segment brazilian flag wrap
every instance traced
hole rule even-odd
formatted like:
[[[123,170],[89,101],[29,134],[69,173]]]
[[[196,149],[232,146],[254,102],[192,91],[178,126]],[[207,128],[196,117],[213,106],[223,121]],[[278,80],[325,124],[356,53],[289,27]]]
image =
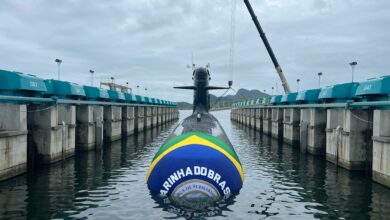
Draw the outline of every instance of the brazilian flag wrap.
[[[167,141],[159,150],[153,159],[147,174],[146,178],[148,186],[152,193],[180,198],[183,198],[185,202],[189,199],[216,200],[223,198],[227,198],[230,194],[234,194],[238,193],[242,186],[244,178],[243,170],[240,162],[234,150],[227,144],[219,138],[199,132],[190,132],[177,136]]]

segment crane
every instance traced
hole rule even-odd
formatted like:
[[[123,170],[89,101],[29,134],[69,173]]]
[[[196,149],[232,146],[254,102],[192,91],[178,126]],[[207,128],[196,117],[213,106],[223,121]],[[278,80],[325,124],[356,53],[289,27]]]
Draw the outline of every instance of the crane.
[[[278,74],[285,92],[287,94],[291,92],[290,88],[282,70],[282,69],[277,60],[272,49],[264,32],[257,18],[249,1],[250,0],[244,0],[244,2],[248,10],[257,29],[263,42],[272,61],[275,67],[277,74]]]

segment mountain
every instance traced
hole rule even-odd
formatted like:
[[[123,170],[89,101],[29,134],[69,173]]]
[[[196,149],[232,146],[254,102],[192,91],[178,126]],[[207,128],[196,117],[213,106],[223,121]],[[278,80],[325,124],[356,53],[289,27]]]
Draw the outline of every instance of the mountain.
[[[235,95],[227,95],[223,97],[219,100],[219,102],[226,101],[236,101],[246,99],[253,99],[271,96],[258,90],[239,89],[236,93]],[[182,110],[186,110],[191,109],[192,111],[192,104],[185,102],[177,102],[178,108],[178,109]],[[220,97],[218,97],[212,94],[210,94],[210,98],[211,104],[212,104],[217,101]],[[223,94],[222,89],[219,94]]]
[[[227,95],[220,99],[220,101],[231,101],[247,99],[253,99],[265,97],[267,97],[271,96],[258,90],[251,90],[243,89],[239,89],[235,95]],[[211,102],[214,102],[220,98],[212,94],[211,93],[210,98]]]
[[[177,106],[179,110],[191,110],[193,109],[193,105],[189,103],[185,102],[177,102]]]

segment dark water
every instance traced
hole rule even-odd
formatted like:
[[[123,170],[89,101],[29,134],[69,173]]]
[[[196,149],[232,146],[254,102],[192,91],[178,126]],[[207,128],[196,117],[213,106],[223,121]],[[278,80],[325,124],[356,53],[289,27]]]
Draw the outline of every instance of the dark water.
[[[74,158],[46,167],[42,167],[31,173],[0,183],[0,219],[120,219],[199,218],[222,219],[314,219],[390,219],[390,190],[372,182],[369,175],[338,169],[323,158],[300,154],[298,149],[279,143],[275,140],[249,130],[244,127],[230,122],[228,111],[214,113],[226,131],[242,162],[246,177],[241,193],[229,201],[202,212],[191,212],[180,209],[171,204],[163,204],[152,198],[146,186],[145,177],[149,164],[155,153],[173,128],[172,124],[106,146],[101,150],[76,154]],[[181,112],[182,117],[190,112]]]

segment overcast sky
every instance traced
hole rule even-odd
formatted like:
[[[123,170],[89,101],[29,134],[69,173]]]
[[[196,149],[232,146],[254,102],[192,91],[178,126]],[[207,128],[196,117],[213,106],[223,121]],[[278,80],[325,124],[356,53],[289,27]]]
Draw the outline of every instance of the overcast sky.
[[[230,25],[231,9],[231,0],[117,0],[113,1],[99,0],[2,0],[0,7],[0,69],[12,70],[36,75],[43,78],[57,78],[57,66],[53,59],[58,58],[63,60],[61,67],[61,79],[83,84],[90,84],[89,69],[95,70],[95,86],[100,81],[113,76],[118,83],[128,82],[132,88],[140,84],[141,89],[148,88],[147,95],[177,101],[192,100],[191,91],[175,91],[172,86],[191,84],[191,70],[185,67],[191,62],[191,52],[198,67],[211,63],[212,84],[221,86],[226,85],[229,78]],[[351,81],[351,69],[348,63],[355,60],[359,63],[356,68],[355,79],[361,81],[370,78],[389,74],[390,43],[390,0],[251,0],[252,4],[284,71],[292,89],[296,89],[296,79],[301,78],[301,90],[318,87],[317,72],[323,72],[322,86]],[[242,0],[237,0],[235,50],[234,88],[257,89],[271,93],[271,87],[278,83],[279,92],[283,91],[272,63],[258,34]],[[217,90],[216,95],[224,93]]]

